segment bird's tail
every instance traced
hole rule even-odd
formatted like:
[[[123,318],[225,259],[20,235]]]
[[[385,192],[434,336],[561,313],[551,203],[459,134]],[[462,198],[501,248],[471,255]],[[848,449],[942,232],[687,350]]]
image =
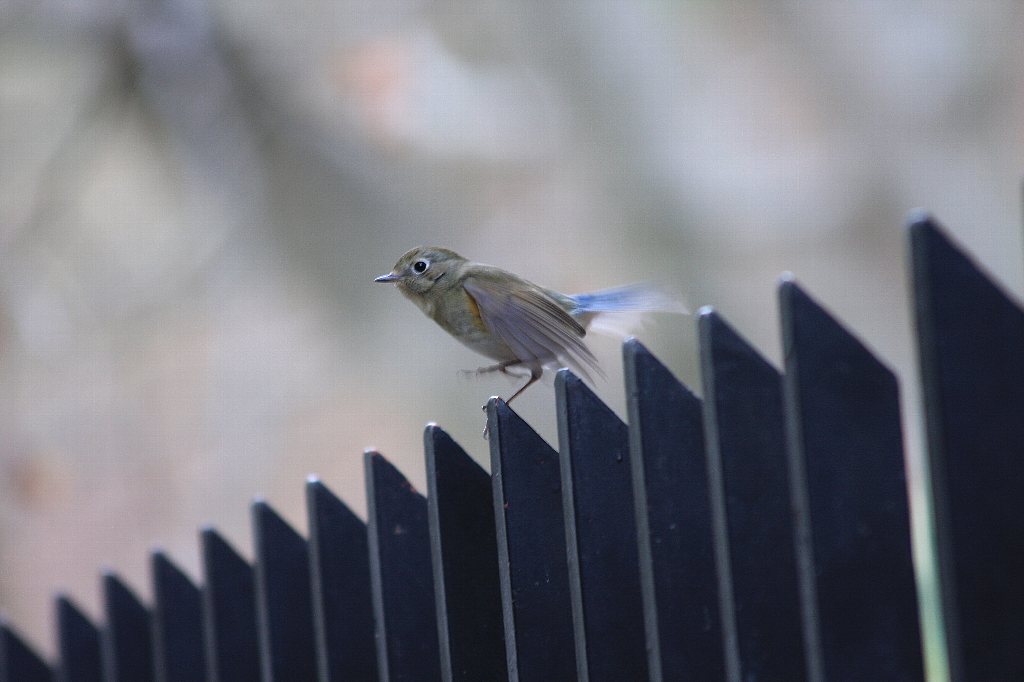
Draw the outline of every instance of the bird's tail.
[[[575,307],[570,313],[586,327],[597,315],[602,315],[600,324],[595,324],[594,330],[607,332],[616,335],[622,335],[641,325],[643,316],[637,313],[664,312],[668,313],[685,314],[689,312],[684,304],[661,289],[649,283],[636,283],[623,286],[569,296]],[[614,323],[605,319],[603,313],[634,313]]]
[[[653,285],[646,283],[637,283],[588,293],[577,294],[569,297],[575,305],[574,315],[614,312],[663,312],[687,314],[688,310],[681,302]]]

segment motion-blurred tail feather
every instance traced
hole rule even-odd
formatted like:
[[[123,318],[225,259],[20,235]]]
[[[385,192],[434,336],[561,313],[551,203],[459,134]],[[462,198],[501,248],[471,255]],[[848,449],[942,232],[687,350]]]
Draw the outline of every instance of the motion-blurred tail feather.
[[[678,300],[653,285],[645,283],[636,283],[623,286],[570,296],[576,306],[573,314],[617,312],[662,312],[682,314],[689,314],[687,308]]]
[[[598,291],[574,295],[570,297],[576,306],[571,314],[591,331],[618,337],[622,337],[637,333],[644,325],[649,313],[658,312],[685,314],[689,312],[683,303],[655,286],[647,283],[637,283]],[[605,315],[605,313],[615,313],[615,315]]]

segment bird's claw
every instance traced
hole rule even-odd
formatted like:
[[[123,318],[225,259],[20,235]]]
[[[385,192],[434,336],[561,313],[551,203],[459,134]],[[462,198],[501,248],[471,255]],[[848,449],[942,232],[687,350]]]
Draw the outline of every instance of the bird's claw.
[[[489,435],[489,422],[485,420],[485,426],[483,430],[482,435],[483,439],[487,440]],[[485,403],[481,408],[486,414],[488,403]],[[500,395],[497,399],[501,400]]]

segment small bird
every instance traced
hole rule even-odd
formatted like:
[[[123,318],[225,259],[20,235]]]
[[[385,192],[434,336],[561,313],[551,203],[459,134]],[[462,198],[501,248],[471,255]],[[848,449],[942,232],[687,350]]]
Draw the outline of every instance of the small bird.
[[[583,340],[593,319],[601,313],[662,311],[686,313],[685,307],[647,284],[635,284],[588,293],[568,295],[540,286],[503,269],[471,261],[448,249],[432,246],[420,246],[405,253],[390,272],[375,278],[375,282],[394,283],[400,292],[451,335],[471,349],[495,361],[494,365],[477,368],[476,373],[500,372],[515,376],[526,376],[509,370],[524,369],[529,371],[528,380],[505,402],[510,403],[541,377],[546,366],[567,364],[588,377],[587,366],[600,373],[597,360]]]

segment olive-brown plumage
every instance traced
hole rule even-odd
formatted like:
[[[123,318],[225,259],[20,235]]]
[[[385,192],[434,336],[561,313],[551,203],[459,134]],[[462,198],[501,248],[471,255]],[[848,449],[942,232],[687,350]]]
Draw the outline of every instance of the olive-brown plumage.
[[[543,287],[497,267],[471,262],[453,251],[438,247],[423,246],[412,249],[400,258],[390,273],[376,278],[376,282],[392,282],[429,317],[466,346],[497,362],[492,366],[480,368],[478,372],[501,371],[508,374],[511,368],[529,369],[529,380],[508,399],[509,403],[540,377],[545,366],[561,363],[569,365],[586,375],[588,367],[600,372],[597,361],[583,340],[594,316],[603,312],[669,310],[682,311],[682,307],[647,286],[635,285],[571,296]]]

